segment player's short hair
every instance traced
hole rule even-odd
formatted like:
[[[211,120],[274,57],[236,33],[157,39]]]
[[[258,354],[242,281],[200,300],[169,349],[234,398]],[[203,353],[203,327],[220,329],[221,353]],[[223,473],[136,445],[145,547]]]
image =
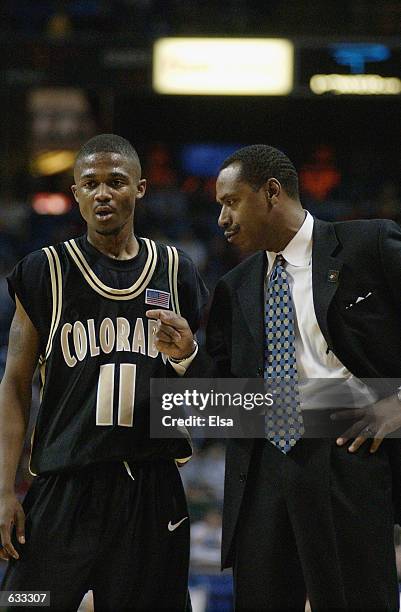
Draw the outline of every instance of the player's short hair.
[[[236,151],[225,160],[220,167],[220,171],[235,162],[240,162],[240,177],[242,181],[247,182],[257,192],[268,179],[274,177],[279,181],[290,198],[299,199],[298,175],[296,169],[290,159],[281,151],[271,146],[259,144],[244,147]]]
[[[139,169],[139,173],[141,176],[141,166],[138,154],[130,142],[121,136],[114,134],[101,134],[92,138],[82,146],[76,157],[75,165],[85,157],[98,153],[116,153],[126,158],[133,160],[137,165]]]

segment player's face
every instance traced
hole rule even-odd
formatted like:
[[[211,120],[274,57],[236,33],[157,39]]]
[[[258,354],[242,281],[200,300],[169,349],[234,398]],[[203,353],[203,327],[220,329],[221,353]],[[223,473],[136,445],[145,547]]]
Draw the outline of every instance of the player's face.
[[[265,188],[256,191],[247,183],[240,180],[240,164],[234,163],[221,171],[216,181],[216,200],[221,206],[220,215],[218,221],[219,226],[223,228],[226,239],[231,243],[237,246],[243,251],[248,252],[267,249],[272,250],[272,237],[276,230],[274,216],[267,198]]]
[[[146,188],[146,181],[140,178],[140,170],[135,161],[116,153],[104,153],[91,154],[79,161],[74,170],[75,183],[72,187],[73,194],[79,205],[80,211],[88,226],[88,232],[94,232],[105,236],[119,234],[125,227],[132,231],[136,199],[142,198]]]

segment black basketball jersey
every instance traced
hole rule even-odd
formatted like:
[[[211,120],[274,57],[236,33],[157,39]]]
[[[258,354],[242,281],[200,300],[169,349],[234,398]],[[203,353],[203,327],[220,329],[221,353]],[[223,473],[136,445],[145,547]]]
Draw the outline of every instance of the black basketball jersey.
[[[78,468],[96,462],[123,460],[141,461],[157,457],[185,458],[192,453],[188,439],[151,439],[149,435],[149,407],[150,377],[165,377],[165,356],[160,354],[154,344],[154,322],[145,317],[146,310],[159,307],[173,310],[188,319],[192,331],[196,331],[207,296],[207,291],[191,260],[183,253],[174,248],[140,238],[138,256],[129,260],[115,260],[102,254],[89,243],[85,235],[32,253],[20,262],[8,278],[11,296],[16,294],[40,336],[40,406],[32,440],[31,471],[35,474]]]

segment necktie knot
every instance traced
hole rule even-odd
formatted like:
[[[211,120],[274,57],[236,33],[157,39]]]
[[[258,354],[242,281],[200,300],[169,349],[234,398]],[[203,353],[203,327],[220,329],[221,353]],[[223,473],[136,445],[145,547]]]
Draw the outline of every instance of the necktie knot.
[[[279,275],[286,275],[285,269],[285,265],[286,261],[282,254],[278,254],[274,262],[271,272],[270,276],[269,283],[270,284],[275,281],[276,281]]]

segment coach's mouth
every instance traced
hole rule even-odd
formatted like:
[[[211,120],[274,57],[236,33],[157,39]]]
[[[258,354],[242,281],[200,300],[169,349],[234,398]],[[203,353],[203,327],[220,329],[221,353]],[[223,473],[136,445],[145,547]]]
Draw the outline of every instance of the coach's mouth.
[[[235,236],[239,233],[240,229],[239,227],[228,230],[227,229],[224,233],[224,235],[228,242],[232,242]]]

